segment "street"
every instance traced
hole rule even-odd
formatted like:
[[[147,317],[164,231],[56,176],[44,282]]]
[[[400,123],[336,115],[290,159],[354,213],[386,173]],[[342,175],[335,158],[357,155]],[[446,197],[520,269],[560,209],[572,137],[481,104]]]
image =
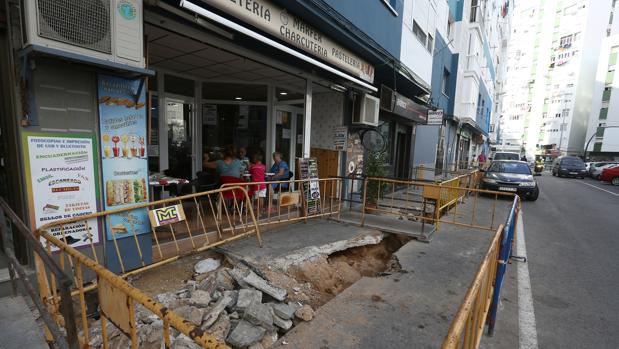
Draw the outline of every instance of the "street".
[[[537,202],[523,202],[526,246],[536,325],[538,348],[619,348],[619,334],[616,330],[619,319],[619,300],[616,295],[619,282],[616,252],[619,245],[619,188],[588,178],[584,180],[553,177],[546,171],[543,176],[537,177],[541,188],[541,193]],[[522,317],[522,301],[523,285],[517,283],[516,272],[521,262],[513,262],[507,287],[502,295],[504,305],[501,322],[490,347],[515,348],[518,341],[520,349],[525,347],[523,327],[530,319]]]

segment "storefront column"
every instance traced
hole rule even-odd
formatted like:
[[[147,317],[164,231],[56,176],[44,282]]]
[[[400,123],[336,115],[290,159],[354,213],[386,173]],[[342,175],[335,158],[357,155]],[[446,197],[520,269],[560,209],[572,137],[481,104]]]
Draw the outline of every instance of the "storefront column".
[[[276,139],[276,135],[275,94],[275,85],[269,84],[267,88],[267,120],[266,145],[265,164],[267,164],[267,169],[271,166],[273,162],[271,154],[274,152]]]
[[[193,127],[193,149],[192,162],[194,167],[192,171],[192,178],[198,171],[202,171],[202,155],[203,151],[202,142],[202,124],[203,126],[202,117],[202,83],[199,81],[195,81],[194,84],[194,119],[192,127]]]
[[[306,84],[304,106],[303,145],[303,157],[310,157],[311,144],[310,140],[311,130],[311,123],[312,101],[312,80],[306,78]]]
[[[164,85],[164,73],[158,71],[156,75],[157,83],[158,105],[158,109],[159,117],[158,115],[159,130],[158,134],[159,140],[159,172],[163,173],[164,170],[168,169],[169,164],[168,159],[167,117],[166,115],[167,109]]]

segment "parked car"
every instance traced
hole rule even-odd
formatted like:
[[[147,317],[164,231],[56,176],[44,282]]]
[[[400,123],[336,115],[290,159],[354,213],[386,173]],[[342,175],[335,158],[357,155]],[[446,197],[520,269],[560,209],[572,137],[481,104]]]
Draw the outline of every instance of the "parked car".
[[[593,162],[585,162],[585,168],[588,174],[589,172],[590,174],[589,170],[590,172],[590,167]]]
[[[553,176],[565,177],[573,177],[584,178],[587,174],[586,170],[585,165],[581,158],[573,156],[562,156],[555,159],[553,163],[551,171]]]
[[[619,166],[614,166],[616,167],[607,168],[603,169],[600,178],[603,181],[609,182],[615,186],[619,186]]]
[[[599,166],[596,164],[593,165],[590,172],[590,176],[595,179],[600,179],[601,174],[604,169],[611,168],[616,166],[619,164],[612,162],[602,162],[604,163],[599,163]]]
[[[487,190],[511,192],[516,194],[523,198],[533,201],[537,200],[539,193],[539,189],[538,184],[533,175],[527,163],[523,161],[505,160],[493,161],[489,168],[485,172],[481,181],[481,188]]]
[[[520,155],[519,153],[511,152],[496,152],[492,158],[491,159],[492,161],[501,160],[512,160],[519,161],[520,159]]]

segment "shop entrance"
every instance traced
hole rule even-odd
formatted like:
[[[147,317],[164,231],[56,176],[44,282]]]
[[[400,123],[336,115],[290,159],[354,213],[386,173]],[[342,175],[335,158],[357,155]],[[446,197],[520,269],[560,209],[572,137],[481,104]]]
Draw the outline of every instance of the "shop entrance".
[[[295,161],[296,157],[302,157],[303,151],[303,109],[299,107],[287,105],[281,105],[276,107],[276,120],[275,149],[282,153],[284,160],[288,162],[289,165],[294,173]]]
[[[193,99],[176,96],[172,97],[166,97],[165,106],[165,110],[168,141],[168,167],[167,174],[174,177],[183,178],[192,178],[192,173],[194,173],[194,160],[195,156],[192,145],[193,139],[193,122],[194,118],[193,107]]]

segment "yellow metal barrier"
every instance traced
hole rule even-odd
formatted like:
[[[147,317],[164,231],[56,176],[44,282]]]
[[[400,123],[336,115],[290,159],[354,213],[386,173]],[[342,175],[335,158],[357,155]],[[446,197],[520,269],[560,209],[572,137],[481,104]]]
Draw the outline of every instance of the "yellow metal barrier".
[[[512,198],[516,194],[477,189],[480,176],[478,171],[471,172],[438,184],[408,180],[372,177],[368,177],[364,179],[363,189],[361,226],[365,221],[365,213],[390,214],[400,216],[406,215],[424,223],[432,223],[438,225],[445,223],[493,231],[495,227],[495,216],[497,212],[497,204],[500,198]],[[483,210],[479,205],[479,195],[485,195],[492,199],[491,207]],[[472,203],[465,212],[458,212],[465,198],[472,199]],[[376,198],[365,195],[369,192]],[[484,217],[487,223],[480,223]],[[460,215],[467,215],[463,220]],[[480,216],[485,213],[487,217]]]
[[[469,288],[461,305],[453,320],[441,347],[443,349],[473,349],[478,347],[480,342],[485,325],[488,312],[491,304],[494,291],[494,283],[496,276],[501,239],[504,226],[500,225],[496,232],[483,260],[476,273],[473,281]]]
[[[87,315],[86,291],[98,289],[98,300],[101,311],[100,331],[104,348],[108,348],[109,343],[105,324],[110,321],[131,339],[131,348],[138,348],[138,338],[135,311],[138,303],[163,321],[162,335],[166,348],[170,348],[170,327],[174,328],[205,348],[228,348],[208,333],[193,325],[125,281],[125,277],[177,260],[184,254],[202,251],[228,242],[255,234],[261,246],[260,232],[249,197],[245,189],[237,186],[225,188],[137,205],[49,223],[34,231],[36,238],[41,238],[48,253],[57,257],[61,268],[72,270],[79,312],[77,323],[80,347],[87,347],[92,331]],[[177,212],[182,212],[178,220],[152,228],[153,250],[158,252],[159,261],[149,264],[145,263],[135,230],[124,238],[134,239],[141,263],[139,268],[130,271],[125,269],[124,257],[120,252],[116,235],[124,232],[112,230],[112,245],[122,269],[122,275],[116,275],[99,264],[99,258],[91,237],[90,244],[91,259],[69,245],[65,232],[68,226],[79,223],[87,227],[90,219],[107,219],[110,215],[125,213],[139,209],[168,208],[175,205]],[[59,326],[66,327],[65,318],[61,313],[60,297],[57,292],[58,280],[42,263],[36,263],[40,297]],[[224,224],[217,219],[213,199],[222,199],[226,196],[232,197],[230,207],[224,206]],[[88,283],[84,279],[84,268],[96,274],[96,280]],[[52,232],[59,232],[56,237]]]
[[[287,180],[225,184],[221,187],[240,186],[250,192],[256,192],[260,187],[265,186],[268,193],[264,199],[256,195],[251,198],[251,202],[258,216],[258,225],[262,226],[306,220],[310,218],[339,216],[341,211],[341,202],[342,178],[323,178],[319,179]],[[319,189],[320,197],[316,199],[317,204],[314,211],[307,202],[308,195],[307,190],[312,184]]]

